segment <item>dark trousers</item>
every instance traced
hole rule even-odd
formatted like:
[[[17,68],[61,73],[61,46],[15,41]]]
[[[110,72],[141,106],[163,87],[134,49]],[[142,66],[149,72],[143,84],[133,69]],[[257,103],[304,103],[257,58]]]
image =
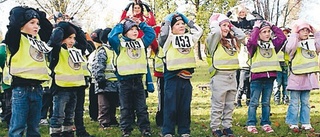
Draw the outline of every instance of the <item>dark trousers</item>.
[[[44,87],[44,88],[43,92],[44,91],[42,99],[43,104],[42,102],[41,117],[41,119],[47,119],[47,115],[49,110],[49,118],[51,118],[53,109],[53,96],[51,91],[48,87]]]
[[[162,77],[158,77],[157,80],[158,100],[158,110],[156,114],[156,122],[157,126],[162,126],[163,122],[163,116],[164,100],[164,78]]]
[[[78,133],[80,132],[84,132],[85,130],[85,128],[83,118],[84,110],[85,94],[85,88],[83,87],[84,88],[79,88],[79,91],[76,92],[77,99],[75,111],[74,123],[76,128],[76,132]]]
[[[139,127],[140,132],[142,132],[146,130],[150,130],[150,126],[149,115],[147,109],[145,92],[142,81],[142,77],[135,77],[137,78],[133,78],[126,80],[120,80],[120,88],[119,92],[120,104],[120,111],[121,115],[120,120],[120,124],[121,130],[128,132],[130,132],[133,130],[132,126],[134,118],[133,115],[134,112],[137,117],[137,124]]]
[[[95,94],[95,83],[91,83],[90,85],[89,92],[89,115],[92,120],[97,121],[98,115],[98,96],[99,95]]]
[[[8,128],[10,123],[12,113],[11,110],[12,102],[11,104],[12,88],[7,88],[9,89],[5,89],[3,94],[2,111],[3,111],[2,113],[3,119],[7,124]]]
[[[117,92],[104,92],[102,93],[98,93],[98,99],[99,109],[99,113],[98,120],[100,124],[110,124],[110,125],[114,123],[118,123],[116,119],[116,107],[118,106],[119,102],[119,93]]]

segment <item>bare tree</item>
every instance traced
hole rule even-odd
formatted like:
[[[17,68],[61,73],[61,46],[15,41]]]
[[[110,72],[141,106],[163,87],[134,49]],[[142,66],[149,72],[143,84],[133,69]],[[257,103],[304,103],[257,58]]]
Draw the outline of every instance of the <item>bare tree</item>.
[[[0,3],[2,3],[6,1],[7,0],[0,0]]]

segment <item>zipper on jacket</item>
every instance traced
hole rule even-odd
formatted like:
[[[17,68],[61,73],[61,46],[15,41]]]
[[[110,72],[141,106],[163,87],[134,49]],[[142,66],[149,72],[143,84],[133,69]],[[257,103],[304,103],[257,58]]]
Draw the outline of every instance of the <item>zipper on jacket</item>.
[[[268,71],[267,73],[267,77],[270,78],[270,75]]]

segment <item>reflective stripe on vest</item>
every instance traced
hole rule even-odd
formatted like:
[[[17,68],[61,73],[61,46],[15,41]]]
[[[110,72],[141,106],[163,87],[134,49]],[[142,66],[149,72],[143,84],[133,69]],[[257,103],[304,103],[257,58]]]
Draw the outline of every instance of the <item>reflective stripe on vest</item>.
[[[291,70],[293,74],[305,74],[309,73],[318,72],[320,71],[318,64],[318,56],[315,51],[314,51],[303,49],[300,47],[298,47],[293,58],[291,62]]]
[[[86,61],[81,63],[84,75],[85,76],[90,76],[90,71],[89,71],[87,58],[84,56],[83,57],[85,60]]]
[[[195,68],[196,66],[196,64],[194,52],[194,43],[193,43],[191,34],[186,34],[182,35],[174,35],[173,38],[172,42],[169,46],[168,49],[165,54],[166,56],[166,62],[167,68],[169,71],[180,70],[180,69]]]
[[[219,43],[217,46],[217,48],[214,53],[213,58],[213,67],[219,70],[235,70],[241,68],[239,67],[238,52],[236,51],[232,51],[227,49]]]
[[[120,53],[117,58],[116,63],[118,73],[122,76],[136,74],[146,74],[147,72],[147,61],[145,48],[143,43],[141,39],[136,39],[138,40],[134,41],[121,42],[120,51]]]
[[[260,72],[277,71],[281,71],[280,65],[278,60],[277,55],[274,48],[265,49],[261,49],[261,47],[259,46],[257,46],[257,49],[253,56],[251,60],[252,65],[251,66],[251,72],[256,73]]]
[[[47,66],[45,59],[45,55],[34,48],[35,47],[30,46],[30,44],[28,40],[25,36],[21,34],[20,46],[19,49],[16,54],[12,56],[9,70],[11,75],[27,79],[44,80],[49,80],[50,78],[49,73],[51,73],[50,69]]]
[[[59,60],[54,70],[55,74],[55,82],[58,86],[63,87],[76,87],[83,86],[85,85],[85,81],[82,67],[81,63],[73,63],[69,55],[69,53],[67,49],[61,48],[59,55]]]

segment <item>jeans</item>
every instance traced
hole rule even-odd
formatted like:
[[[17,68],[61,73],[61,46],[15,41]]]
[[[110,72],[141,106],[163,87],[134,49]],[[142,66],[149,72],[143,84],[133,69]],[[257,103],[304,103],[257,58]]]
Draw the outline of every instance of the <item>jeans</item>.
[[[163,112],[164,116],[162,129],[162,133],[163,135],[170,134],[175,134],[175,125],[179,126],[178,127],[178,134],[190,134],[190,122],[191,124],[190,116],[190,109],[192,93],[192,87],[191,83],[189,79],[183,79],[177,76],[176,76],[165,81],[164,88],[164,105]]]
[[[246,99],[249,100],[250,98],[250,80],[249,82],[250,76],[250,71],[248,70],[242,69],[244,70],[240,70],[239,79],[238,89],[236,97],[237,97],[237,100],[241,100],[242,99],[242,95],[245,94],[246,94]]]
[[[71,131],[72,129],[73,122],[75,109],[76,105],[77,97],[76,93],[77,91],[65,88],[58,88],[59,91],[56,91],[53,97],[53,113],[51,118],[50,119],[50,134],[54,133],[58,133],[62,132],[62,127],[63,125],[64,131]]]
[[[119,102],[119,93],[117,92],[103,92],[96,95],[98,95],[99,113],[98,120],[100,124],[100,125],[105,124],[113,124],[118,123],[116,117],[116,107],[118,106]]]
[[[76,94],[77,98],[75,111],[74,122],[76,128],[76,132],[78,133],[83,132],[85,132],[85,128],[83,118],[84,110],[85,94],[85,87],[81,87],[77,89],[80,89],[76,91]]]
[[[53,99],[52,94],[49,88],[47,87],[45,87],[44,90],[44,92],[42,100],[43,104],[42,103],[41,115],[41,119],[47,119],[47,116],[49,110],[49,119],[52,115],[52,109],[53,105],[52,101]]]
[[[281,66],[282,70],[281,72],[277,72],[277,80],[276,78],[277,84],[277,90],[274,95],[274,100],[280,100],[281,98],[280,91],[282,91],[282,101],[289,101],[288,93],[286,89],[287,85],[288,75],[288,71],[287,67]]]
[[[9,132],[9,137],[22,137],[25,129],[26,129],[26,136],[29,137],[40,137],[39,126],[40,118],[41,116],[40,111],[41,113],[42,99],[42,89],[41,85],[36,85],[38,86],[17,86],[12,88],[12,115],[10,123]]]
[[[158,126],[162,126],[163,124],[163,117],[164,101],[164,78],[162,77],[157,77],[157,82],[158,98],[158,109],[156,113],[156,125]]]
[[[137,124],[139,127],[140,132],[142,132],[145,130],[150,130],[150,126],[149,115],[147,109],[145,92],[142,81],[142,77],[136,77],[130,79],[124,80],[120,80],[119,86],[120,108],[120,115],[121,113],[120,122],[120,126],[121,130],[126,132],[130,132],[133,130],[132,126],[134,119],[134,112],[137,117]]]
[[[248,110],[248,115],[247,126],[255,126],[257,122],[256,113],[257,107],[259,106],[259,102],[260,96],[262,96],[261,99],[262,111],[262,115],[260,123],[260,125],[271,124],[270,119],[270,100],[272,92],[273,86],[274,78],[263,78],[265,79],[260,79],[251,81],[250,85],[251,91],[251,96],[249,105]]]
[[[11,110],[12,106],[11,98],[12,96],[12,88],[7,88],[9,89],[5,89],[4,92],[4,104],[1,105],[5,105],[3,107],[3,113],[2,111],[3,117],[3,121],[5,121],[6,122],[8,127],[9,127],[12,113],[12,108]]]
[[[95,83],[91,83],[89,89],[89,114],[91,119],[95,121],[97,121],[98,113],[98,96],[99,95],[95,94]]]
[[[298,125],[300,120],[301,125],[302,124],[310,124],[310,107],[309,102],[310,94],[310,90],[306,90],[302,91],[290,91],[290,102],[287,113],[286,118],[286,123],[290,125]]]

